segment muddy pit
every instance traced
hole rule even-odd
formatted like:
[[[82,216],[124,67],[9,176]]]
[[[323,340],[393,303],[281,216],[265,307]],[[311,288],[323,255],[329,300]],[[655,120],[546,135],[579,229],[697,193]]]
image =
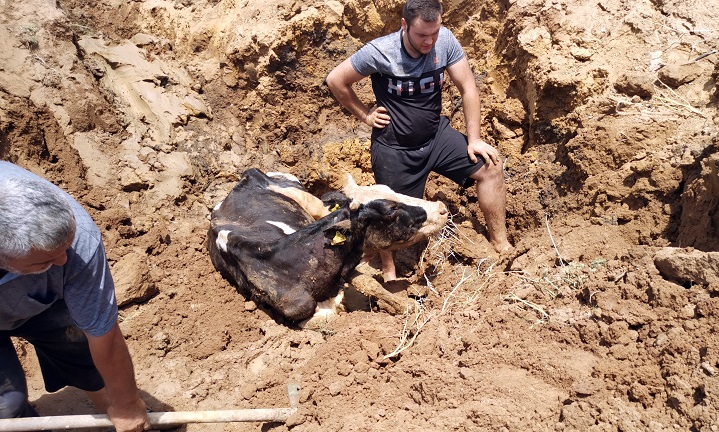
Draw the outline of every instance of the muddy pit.
[[[249,302],[214,270],[204,247],[209,213],[245,168],[292,172],[317,194],[339,187],[343,172],[351,172],[360,183],[370,184],[369,128],[357,122],[334,101],[322,81],[328,71],[365,42],[399,27],[400,0],[291,1],[287,0],[18,1],[0,0],[0,157],[30,169],[66,189],[88,209],[102,230],[121,302],[121,325],[134,359],[138,383],[149,406],[156,412],[287,407],[287,383],[300,383],[300,410],[286,423],[189,424],[186,431],[574,430],[629,431],[715,431],[719,426],[719,323],[719,143],[717,138],[719,17],[707,1],[574,0],[481,2],[474,0],[445,2],[444,22],[464,45],[483,97],[483,131],[507,158],[508,228],[516,253],[498,261],[491,251],[473,191],[465,191],[440,178],[432,177],[425,196],[447,203],[456,235],[404,253],[398,261],[403,280],[390,287],[401,294],[421,295],[424,307],[418,314],[394,316],[375,309],[369,299],[355,298],[357,307],[314,331],[288,327],[260,305]],[[71,389],[45,395],[31,348],[18,341],[28,373],[32,401],[42,415],[93,413],[81,392]],[[458,92],[451,84],[446,90],[444,112],[460,130],[463,122]],[[364,101],[372,102],[368,81],[356,87]]]

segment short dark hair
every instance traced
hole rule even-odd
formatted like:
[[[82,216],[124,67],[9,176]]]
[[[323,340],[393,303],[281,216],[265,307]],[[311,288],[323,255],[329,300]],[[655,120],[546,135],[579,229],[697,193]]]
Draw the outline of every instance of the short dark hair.
[[[426,22],[432,22],[438,19],[443,14],[443,8],[439,0],[408,0],[403,10],[403,17],[409,27],[417,17]]]

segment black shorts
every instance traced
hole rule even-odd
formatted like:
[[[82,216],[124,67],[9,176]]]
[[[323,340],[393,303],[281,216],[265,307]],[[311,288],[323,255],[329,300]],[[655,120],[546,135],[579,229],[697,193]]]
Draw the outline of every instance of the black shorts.
[[[104,382],[93,363],[86,336],[72,321],[64,301],[58,301],[45,311],[27,321],[16,329],[0,332],[0,394],[10,391],[20,391],[27,394],[26,379],[10,337],[18,337],[26,340],[33,345],[37,355],[46,390],[52,392],[59,390],[66,386],[72,386],[87,391],[98,391],[104,387]]]
[[[386,146],[375,142],[371,146],[371,161],[376,183],[390,186],[395,192],[419,198],[423,198],[426,182],[430,172],[435,172],[448,178],[463,187],[469,187],[475,182],[469,177],[486,163],[478,154],[478,163],[471,162],[467,150],[467,137],[450,126],[448,117],[442,116],[435,137],[425,146],[407,149]]]

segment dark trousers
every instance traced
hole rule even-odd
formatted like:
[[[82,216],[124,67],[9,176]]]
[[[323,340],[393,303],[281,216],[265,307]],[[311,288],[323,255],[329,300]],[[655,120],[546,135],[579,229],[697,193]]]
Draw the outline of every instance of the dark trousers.
[[[28,401],[27,380],[10,337],[19,337],[32,344],[36,352],[47,392],[53,392],[69,385],[88,391],[96,391],[104,388],[104,383],[92,360],[87,340],[83,332],[74,325],[64,302],[58,301],[45,311],[27,321],[16,329],[0,332],[0,418],[30,417],[38,415]]]

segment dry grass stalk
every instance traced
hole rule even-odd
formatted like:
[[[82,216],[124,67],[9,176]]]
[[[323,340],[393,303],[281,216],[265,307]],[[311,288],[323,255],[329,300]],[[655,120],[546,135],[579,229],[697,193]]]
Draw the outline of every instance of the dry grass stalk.
[[[549,314],[540,306],[532,302],[526,300],[519,297],[516,294],[512,293],[505,297],[506,301],[507,300],[518,302],[532,309],[538,313],[540,317],[535,324],[544,323],[549,321]]]
[[[442,314],[444,314],[447,308],[447,306],[448,302],[453,295],[461,285],[465,282],[470,279],[470,276],[466,276],[465,273],[466,268],[464,266],[462,269],[462,276],[458,282],[443,301],[443,305],[441,311]]]
[[[433,283],[432,283],[427,275],[428,274],[425,274],[423,275],[427,284],[428,289],[434,293],[435,295],[439,296],[439,292],[435,289]]]
[[[461,275],[457,271],[458,279],[453,288],[442,301],[442,305],[439,311],[435,308],[427,307],[427,302],[423,305],[405,313],[405,319],[403,327],[400,332],[398,345],[392,352],[384,356],[385,359],[394,358],[414,344],[423,327],[435,316],[453,312],[458,306],[467,307],[475,303],[483,287],[496,275],[493,271],[495,263],[490,264],[486,270],[481,270],[487,259],[481,259],[475,268],[461,265]],[[420,260],[420,266],[430,291],[438,297],[443,296],[433,285],[426,271],[429,266],[425,263],[430,262],[437,275],[443,273],[445,265],[454,254],[454,249],[468,241],[474,244],[450,219],[446,227],[436,236],[432,238],[422,254]]]
[[[545,225],[549,235],[550,239],[550,240],[555,251],[556,252],[561,266],[565,266],[565,262],[560,253],[557,247],[551,232],[548,221],[548,216],[549,215],[545,214]]]
[[[464,241],[459,236],[463,236],[464,240],[474,244],[474,242],[461,232],[452,219],[451,214],[447,223],[443,229],[437,234],[431,237],[427,246],[422,253],[420,259],[420,271],[426,274],[427,262],[431,262],[435,270],[435,276],[442,273],[446,264],[450,258],[456,258],[453,250]]]
[[[474,270],[466,266],[462,266],[462,273],[454,287],[443,301],[443,305],[440,314],[451,313],[457,310],[465,310],[471,308],[476,304],[483,289],[492,280],[500,274],[503,274],[494,271],[495,261],[486,270],[482,270],[482,265],[489,259],[481,259]]]
[[[522,271],[518,272],[510,272],[509,275],[514,275],[527,282],[550,299],[552,300],[559,296],[567,294],[573,289],[577,288],[585,281],[584,276],[581,272],[583,265],[567,261],[561,254],[555,241],[549,223],[549,217],[545,214],[545,226],[549,236],[551,244],[558,258],[559,267],[555,267],[553,272],[551,269],[545,269],[540,277],[533,277]],[[512,292],[503,299],[520,303],[535,311],[539,316],[538,320],[535,324],[543,323],[548,321],[550,316],[542,307],[532,302],[518,296],[515,292]]]
[[[427,324],[434,315],[434,312],[429,312],[423,308],[416,308],[413,313],[408,312],[405,317],[403,328],[400,333],[400,339],[397,347],[390,353],[382,358],[387,359],[394,358],[413,345],[423,327]]]
[[[669,106],[682,107],[704,118],[708,118],[708,115],[694,107],[682,96],[666,84],[660,80],[657,80],[665,89],[657,88],[658,96],[655,98],[664,104],[664,105]]]
[[[521,279],[531,284],[532,286],[539,287],[541,291],[545,293],[550,299],[556,298],[560,289],[557,285],[555,280],[548,278],[546,273],[540,278],[533,278],[524,275],[524,272],[515,272],[515,274]],[[547,285],[551,287],[551,289],[547,288]]]
[[[480,270],[481,262],[474,271],[462,265],[462,272],[458,281],[444,299],[440,310],[418,307],[411,311],[406,311],[404,324],[399,336],[398,346],[394,351],[384,356],[385,359],[395,357],[413,345],[423,327],[435,316],[453,312],[459,306],[465,309],[473,305],[477,300],[482,289],[497,273],[492,272],[494,265],[482,272]],[[433,293],[439,294],[428,281]],[[478,279],[482,279],[480,283],[475,283]]]
[[[673,97],[668,94],[668,92],[655,86],[656,93],[652,101],[633,102],[630,98],[622,97],[608,97],[616,103],[616,115],[623,116],[635,116],[639,115],[649,118],[660,117],[664,120],[671,118],[680,119],[687,115],[677,111],[677,107],[684,108],[690,112],[701,116],[706,119],[708,116],[693,106],[680,95],[660,81],[673,95]],[[628,110],[625,108],[632,108]]]

